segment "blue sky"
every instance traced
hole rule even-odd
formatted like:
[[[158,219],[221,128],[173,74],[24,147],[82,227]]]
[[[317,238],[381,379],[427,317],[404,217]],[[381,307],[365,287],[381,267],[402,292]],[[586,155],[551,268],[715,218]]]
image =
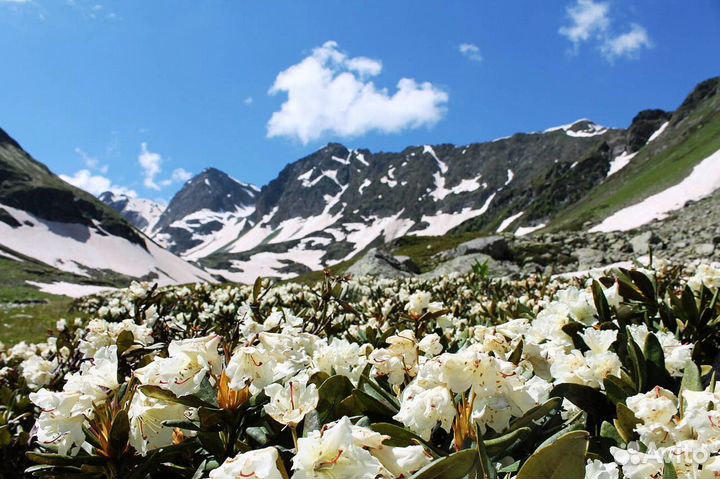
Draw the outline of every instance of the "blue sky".
[[[168,200],[188,176],[213,165],[244,181],[262,185],[274,178],[283,166],[332,141],[373,150],[396,151],[410,145],[448,142],[458,144],[488,140],[522,131],[534,131],[586,117],[607,126],[627,126],[636,112],[645,108],[674,109],[697,82],[720,73],[720,4],[715,0],[575,0],[557,1],[285,0],[208,1],[0,0],[0,44],[3,54],[0,82],[0,126],[49,167],[95,193],[105,187],[130,190],[142,197]]]

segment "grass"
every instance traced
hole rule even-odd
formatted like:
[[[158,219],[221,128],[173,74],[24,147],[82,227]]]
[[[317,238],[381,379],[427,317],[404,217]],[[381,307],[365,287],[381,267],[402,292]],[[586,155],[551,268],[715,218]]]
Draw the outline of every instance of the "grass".
[[[422,272],[426,272],[432,269],[434,265],[433,256],[441,252],[452,249],[463,243],[484,235],[477,232],[464,232],[466,233],[450,234],[443,236],[405,236],[394,241],[397,248],[393,250],[393,254],[397,256],[408,256],[419,266]]]
[[[26,283],[27,280],[49,283],[57,281],[65,281],[80,283],[88,279],[59,271],[53,268],[26,258],[21,262],[0,256],[0,341],[7,345],[12,345],[21,341],[35,342],[45,340],[47,336],[47,329],[54,327],[56,321],[61,318],[73,318],[79,314],[69,315],[69,309],[72,302],[71,298],[45,293]]]
[[[57,320],[63,318],[70,320],[76,317],[83,317],[82,313],[70,313],[70,309],[73,299],[67,297],[46,295],[45,304],[22,304],[16,303],[11,305],[5,304],[0,306],[0,342],[10,346],[22,341],[31,342],[41,342],[47,338],[48,329],[54,328]]]
[[[720,149],[720,115],[711,113],[707,118],[701,118],[691,132],[680,133],[673,138],[660,138],[654,143],[642,150],[630,164],[618,173],[595,188],[582,200],[556,217],[550,226],[550,230],[577,229],[588,221],[596,221],[608,216],[624,207],[629,206],[678,183],[689,174],[698,163]]]

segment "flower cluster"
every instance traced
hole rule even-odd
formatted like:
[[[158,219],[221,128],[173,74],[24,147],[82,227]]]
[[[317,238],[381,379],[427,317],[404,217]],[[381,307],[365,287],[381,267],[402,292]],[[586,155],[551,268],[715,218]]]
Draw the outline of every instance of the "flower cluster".
[[[720,471],[720,392],[706,363],[716,354],[720,332],[719,267],[701,264],[683,275],[683,270],[666,264],[662,269],[617,269],[595,278],[523,278],[512,281],[453,275],[434,281],[328,277],[318,285],[272,285],[260,279],[253,287],[200,285],[161,289],[138,283],[123,291],[88,298],[76,305],[93,319],[82,322],[59,321],[54,337],[39,345],[18,344],[1,354],[0,386],[14,391],[13,402],[0,406],[10,412],[24,393],[36,409],[18,419],[0,414],[0,431],[11,428],[16,438],[32,429],[29,459],[41,464],[34,469],[55,477],[72,476],[79,470],[106,477],[180,477],[301,479],[344,477],[375,479],[442,477],[442,470],[465,471],[468,478],[486,472],[522,479],[548,476],[548,470],[563,471],[568,477],[607,478],[715,477]],[[18,451],[22,440],[3,446]]]

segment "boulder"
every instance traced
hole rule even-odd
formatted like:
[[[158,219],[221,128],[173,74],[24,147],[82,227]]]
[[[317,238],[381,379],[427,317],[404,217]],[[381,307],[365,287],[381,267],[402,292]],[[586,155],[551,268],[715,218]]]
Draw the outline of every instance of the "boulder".
[[[357,262],[347,269],[346,273],[355,276],[380,276],[390,278],[409,277],[419,273],[419,268],[409,257],[403,256],[394,256],[386,251],[375,248],[372,248],[362,257]]]
[[[456,247],[454,251],[456,256],[461,256],[479,253],[485,254],[494,259],[499,260],[507,258],[509,251],[508,243],[505,237],[501,236],[488,236],[474,239],[463,243]]]
[[[578,271],[583,271],[604,265],[604,255],[602,251],[590,248],[580,248],[574,251],[573,256],[578,260]]]
[[[651,245],[655,245],[659,243],[659,238],[654,232],[650,231],[646,231],[632,237],[629,241],[632,248],[633,253],[640,255],[648,254],[650,249]]]

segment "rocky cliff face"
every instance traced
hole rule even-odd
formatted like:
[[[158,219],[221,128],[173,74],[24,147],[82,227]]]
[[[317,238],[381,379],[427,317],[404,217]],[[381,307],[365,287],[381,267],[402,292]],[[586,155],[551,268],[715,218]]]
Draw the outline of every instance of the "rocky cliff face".
[[[214,168],[208,168],[199,174],[187,181],[180,191],[175,195],[155,224],[150,233],[159,243],[175,253],[191,257],[197,257],[197,252],[213,245],[222,234],[222,230],[231,230],[239,233],[238,225],[243,224],[244,219],[253,213],[256,199],[259,191],[255,186],[241,182]]]

